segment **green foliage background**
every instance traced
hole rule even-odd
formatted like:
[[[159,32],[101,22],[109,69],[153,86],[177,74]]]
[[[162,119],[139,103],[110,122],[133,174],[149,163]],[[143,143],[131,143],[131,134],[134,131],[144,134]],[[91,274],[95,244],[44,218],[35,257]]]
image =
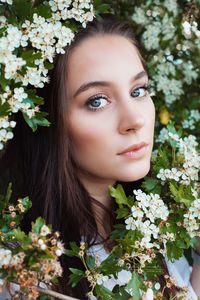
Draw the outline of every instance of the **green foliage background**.
[[[160,133],[161,129],[170,121],[175,123],[177,129],[182,129],[185,136],[191,134],[195,135],[199,143],[200,135],[200,117],[199,113],[200,105],[200,95],[199,91],[200,75],[200,37],[193,34],[189,36],[184,35],[182,25],[185,20],[191,23],[194,21],[198,24],[197,27],[200,28],[200,0],[190,1],[178,1],[174,0],[166,1],[152,0],[144,1],[134,0],[136,1],[125,0],[111,1],[109,0],[105,3],[110,5],[111,12],[118,16],[123,20],[128,20],[132,25],[136,36],[140,42],[142,49],[143,56],[146,60],[150,78],[150,83],[155,95],[153,98],[157,112],[156,133],[156,138]],[[186,123],[183,128],[184,122],[189,119],[189,123]],[[191,113],[197,117],[191,118]]]

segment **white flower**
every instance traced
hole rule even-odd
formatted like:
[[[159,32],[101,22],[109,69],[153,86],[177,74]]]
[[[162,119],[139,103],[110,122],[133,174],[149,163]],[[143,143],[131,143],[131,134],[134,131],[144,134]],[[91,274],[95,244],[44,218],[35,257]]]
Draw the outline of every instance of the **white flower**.
[[[190,36],[191,34],[191,24],[187,21],[186,21],[182,24],[183,28],[183,31],[186,36]]]
[[[7,3],[11,5],[12,5],[13,1],[14,0],[0,0],[0,2]]]
[[[148,236],[142,238],[140,243],[141,247],[145,248],[146,249],[150,249],[154,247],[154,245],[151,241],[150,237]]]
[[[14,266],[19,265],[23,263],[25,257],[25,253],[24,252],[20,252],[16,254],[12,257],[12,258],[10,262],[10,265]]]
[[[17,77],[17,73],[26,63],[26,61],[21,58],[16,56],[16,55],[9,54],[9,51],[6,56],[3,52],[4,57],[1,60],[1,52],[0,55],[0,63],[1,61],[4,65],[5,63],[5,78],[8,79],[16,79]]]
[[[46,250],[47,246],[44,244],[43,244],[40,246],[41,250]]]
[[[51,233],[51,232],[48,226],[47,225],[43,225],[41,229],[40,234],[42,236],[46,236]]]
[[[142,219],[142,218],[144,215],[143,211],[138,207],[133,207],[131,208],[132,216],[135,218]]]
[[[6,25],[7,21],[6,17],[4,16],[0,16],[0,28],[4,27]]]
[[[145,10],[141,7],[136,7],[134,11],[134,14],[132,16],[132,20],[138,24],[143,24],[141,25],[147,24],[148,20],[148,18],[145,13]]]
[[[61,241],[57,241],[56,247],[57,246],[56,254],[57,256],[61,256],[64,252],[64,245]]]
[[[168,130],[166,128],[162,128],[157,138],[156,137],[156,142],[159,143],[163,143],[168,140],[169,136],[168,134]]]
[[[55,253],[56,255],[56,256],[60,257],[63,253],[60,249],[57,249]]]
[[[7,265],[9,264],[12,257],[12,252],[10,250],[2,248],[0,248],[0,267],[1,269],[3,265]]]
[[[0,142],[3,142],[1,141],[6,142],[8,141],[6,140],[9,140],[13,138],[13,133],[11,131],[7,131],[7,129],[0,129]]]
[[[188,119],[184,120],[182,124],[183,128],[188,128],[192,130],[195,129],[195,122],[196,124],[199,120],[200,122],[200,114],[198,110],[190,110]]]
[[[38,243],[40,246],[44,244],[44,242],[41,238],[40,240],[39,238]]]
[[[144,235],[146,234],[147,236],[151,236],[151,235],[156,239],[158,238],[159,228],[154,224],[149,222],[151,221],[147,220],[145,222],[141,224],[141,231]]]
[[[176,16],[178,12],[178,9],[177,0],[165,0],[163,4],[167,9],[170,13],[171,12]]]
[[[0,278],[0,286],[2,286],[5,284],[5,280]],[[2,287],[0,287],[0,288],[1,288]]]
[[[25,86],[28,86],[26,85],[30,84],[36,87],[41,88],[43,87],[45,82],[48,82],[47,74],[47,70],[43,69],[43,65],[42,67],[41,64],[39,68],[35,68],[29,67],[28,66],[26,74],[24,75],[22,84]]]
[[[136,229],[135,220],[131,217],[130,217],[126,219],[125,222],[127,224],[126,227],[127,230],[135,230]]]
[[[57,12],[55,11],[59,10],[61,11],[67,8],[71,5],[72,1],[73,0],[51,0],[49,1],[49,5],[50,5],[53,12]]]
[[[27,92],[26,94],[23,87],[19,87],[21,88],[15,88],[14,91],[14,98],[18,100],[16,101],[22,102],[24,98],[25,99],[26,99],[28,95],[27,96]]]
[[[103,276],[103,274],[97,273],[95,277],[96,277],[96,281],[98,285],[101,285],[108,280],[108,276]]]
[[[159,290],[160,288],[161,287],[159,282],[157,282],[157,284],[156,282],[154,286],[156,290]]]

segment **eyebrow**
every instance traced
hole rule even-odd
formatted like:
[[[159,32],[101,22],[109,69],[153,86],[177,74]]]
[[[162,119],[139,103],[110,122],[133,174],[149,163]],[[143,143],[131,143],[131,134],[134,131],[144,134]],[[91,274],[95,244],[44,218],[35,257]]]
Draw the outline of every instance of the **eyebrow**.
[[[85,83],[80,86],[73,96],[74,97],[76,97],[81,93],[89,89],[89,88],[101,86],[107,87],[108,86],[112,84],[108,81],[90,81],[92,82]],[[140,72],[134,76],[131,80],[131,82],[133,82],[143,77],[148,77],[147,72],[143,70],[143,71]]]

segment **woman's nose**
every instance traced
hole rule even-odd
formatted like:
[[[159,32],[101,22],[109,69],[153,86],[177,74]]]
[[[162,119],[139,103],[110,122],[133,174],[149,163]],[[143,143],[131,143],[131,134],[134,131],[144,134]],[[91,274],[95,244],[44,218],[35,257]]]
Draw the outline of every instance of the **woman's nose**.
[[[140,106],[139,108],[140,103],[136,102],[134,104],[134,100],[133,99],[129,99],[131,100],[129,101],[126,100],[119,108],[119,130],[121,134],[126,134],[130,132],[130,131],[134,131],[139,129],[143,127],[145,123],[144,112]]]

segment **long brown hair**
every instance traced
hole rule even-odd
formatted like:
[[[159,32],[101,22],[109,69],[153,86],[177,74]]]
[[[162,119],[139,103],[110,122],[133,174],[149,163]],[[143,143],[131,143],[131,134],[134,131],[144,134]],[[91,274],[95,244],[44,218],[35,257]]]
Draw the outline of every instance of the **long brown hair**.
[[[29,229],[27,225],[38,216],[42,216],[46,219],[47,223],[52,224],[53,229],[60,231],[62,239],[67,249],[70,241],[80,242],[82,236],[87,237],[87,241],[89,245],[94,243],[98,234],[97,225],[92,207],[92,201],[95,202],[90,196],[77,177],[77,165],[73,158],[71,151],[71,142],[66,125],[68,99],[67,86],[68,62],[70,55],[74,48],[84,41],[85,39],[99,35],[117,35],[122,36],[130,40],[139,52],[139,48],[132,29],[127,23],[119,22],[110,17],[105,18],[100,21],[94,21],[89,23],[86,28],[82,28],[75,36],[73,43],[65,49],[65,54],[57,56],[54,63],[55,66],[50,75],[50,81],[43,89],[38,91],[38,94],[44,98],[45,102],[44,110],[48,112],[48,118],[51,124],[50,128],[39,128],[36,133],[32,134],[31,130],[26,126],[19,115],[18,125],[15,131],[15,138],[9,145],[3,160],[3,168],[9,170],[8,165],[12,166],[12,170],[9,175],[9,179],[13,181],[14,185],[14,193],[17,197],[22,196],[29,195],[33,203],[32,208],[28,214],[23,226]],[[86,295],[88,287],[86,282],[82,281],[76,289],[71,290],[68,285],[69,267],[81,267],[78,260],[70,258],[62,257],[62,265],[64,270],[64,274],[59,286],[60,291],[82,299],[87,299]],[[14,164],[17,171],[14,173]]]

